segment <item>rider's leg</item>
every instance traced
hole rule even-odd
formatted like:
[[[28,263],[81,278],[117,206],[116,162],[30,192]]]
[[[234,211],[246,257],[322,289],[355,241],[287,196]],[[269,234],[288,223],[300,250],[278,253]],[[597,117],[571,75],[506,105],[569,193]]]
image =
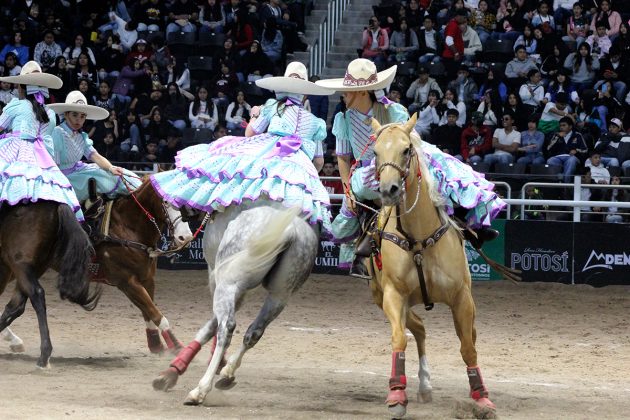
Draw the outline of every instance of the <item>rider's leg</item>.
[[[479,249],[482,247],[484,242],[492,240],[499,236],[499,232],[489,226],[483,226],[471,228],[474,231],[474,235],[467,227],[467,215],[470,210],[463,207],[457,207],[454,211],[455,218],[458,219],[464,228],[463,233],[465,239],[469,241],[474,248]]]

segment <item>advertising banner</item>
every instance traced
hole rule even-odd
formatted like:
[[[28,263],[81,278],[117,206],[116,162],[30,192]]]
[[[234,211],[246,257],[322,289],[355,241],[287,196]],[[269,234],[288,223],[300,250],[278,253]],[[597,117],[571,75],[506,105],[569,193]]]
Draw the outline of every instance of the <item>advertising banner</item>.
[[[587,284],[598,287],[606,285],[630,285],[630,224],[585,223],[580,223],[574,225],[574,244],[575,248],[574,263],[574,280],[576,284]]]
[[[345,275],[348,274],[348,270],[341,270],[337,267],[339,255],[339,245],[329,241],[320,241],[318,252],[313,269],[313,273],[330,274],[341,274]]]
[[[501,275],[492,270],[490,267],[471,244],[466,241],[465,246],[466,257],[467,257],[472,280],[475,281],[498,280],[502,278]],[[505,236],[505,220],[496,220],[492,222],[492,227],[500,232],[499,237],[492,241],[484,243],[483,250],[488,257],[501,264],[504,264]]]
[[[508,221],[505,230],[505,262],[508,267],[522,270],[522,277],[523,281],[557,282],[571,284],[572,280],[573,240],[573,222],[527,221]]]
[[[163,257],[158,258],[158,268],[162,269],[177,270],[199,270],[206,269],[207,265],[203,253],[202,245],[203,235],[203,230],[190,245],[189,247],[181,251],[177,254],[169,258]],[[200,224],[199,222],[190,222],[190,228],[193,233],[197,230]]]

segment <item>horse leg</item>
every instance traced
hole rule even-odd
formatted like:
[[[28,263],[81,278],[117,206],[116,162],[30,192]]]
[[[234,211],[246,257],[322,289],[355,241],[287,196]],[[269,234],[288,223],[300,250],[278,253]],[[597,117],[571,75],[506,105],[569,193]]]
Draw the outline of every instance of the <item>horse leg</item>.
[[[26,304],[27,296],[18,289],[16,289],[11,299],[7,304],[0,318],[0,333],[3,339],[4,340],[9,342],[11,351],[16,352],[24,352],[25,350],[22,340],[11,331],[8,326],[16,319],[23,314]]]
[[[244,292],[238,289],[232,284],[225,285],[221,284],[217,284],[214,296],[213,311],[217,320],[217,343],[210,363],[204,375],[196,388],[190,391],[184,403],[186,405],[200,405],[212,388],[215,374],[224,356],[226,350],[229,346],[235,327],[236,329],[235,310],[236,304],[241,298]]]
[[[150,352],[154,354],[161,354],[165,350],[160,337],[160,332],[157,325],[153,321],[150,317],[143,312],[143,317],[145,320],[146,325],[146,329],[147,341]],[[145,281],[142,285],[147,292],[153,303],[154,301],[155,281],[152,275],[148,280],[150,281]]]
[[[220,371],[220,379],[216,382],[215,387],[221,389],[229,389],[234,385],[235,375],[235,371],[240,367],[242,359],[245,353],[256,345],[264,333],[267,327],[283,310],[288,300],[288,296],[280,296],[269,294],[266,298],[262,308],[254,321],[249,327],[243,339],[243,342],[238,351],[229,358],[227,365]]]
[[[480,370],[477,364],[477,353],[475,348],[476,336],[476,331],[474,326],[475,312],[475,305],[469,288],[462,288],[451,309],[453,316],[456,331],[461,344],[460,351],[463,359],[467,366],[467,374],[469,379],[470,389],[470,395],[482,410],[489,410],[493,411],[497,408],[488,397],[489,393],[483,381]]]
[[[49,361],[52,351],[52,347],[47,320],[47,315],[45,297],[45,292],[35,274],[29,273],[31,278],[29,296],[32,305],[36,313],[39,325],[41,345],[40,346],[40,356],[37,362],[37,366],[41,368],[50,368]],[[18,274],[18,281],[20,280],[20,276]]]
[[[9,346],[11,351],[17,353],[24,352],[25,348],[22,340],[18,336],[14,334],[10,328],[6,327],[6,328],[0,330],[0,335],[4,341],[9,342]],[[0,262],[0,296],[5,291],[6,285],[13,279],[12,273],[8,266]]]
[[[413,335],[417,344],[419,359],[419,369],[418,373],[419,383],[418,401],[427,403],[432,401],[432,387],[430,381],[430,372],[428,362],[425,351],[425,344],[426,334],[424,325],[421,318],[411,310],[408,310],[406,325]]]
[[[387,285],[384,290],[383,297],[383,310],[389,321],[392,329],[392,368],[389,383],[389,393],[386,401],[390,414],[395,418],[402,418],[405,414],[408,401],[406,393],[405,358],[405,352],[407,343],[407,339],[405,333],[405,325],[407,318],[407,298],[403,295],[391,285]]]

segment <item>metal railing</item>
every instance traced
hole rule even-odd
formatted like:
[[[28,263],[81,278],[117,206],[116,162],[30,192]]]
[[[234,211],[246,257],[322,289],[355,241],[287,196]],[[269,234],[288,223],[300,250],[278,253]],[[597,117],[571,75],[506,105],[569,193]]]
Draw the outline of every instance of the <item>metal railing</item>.
[[[326,57],[334,41],[334,36],[336,31],[340,24],[343,17],[343,13],[351,0],[332,0],[328,3],[327,10],[327,14],[322,20],[320,24],[317,38],[311,47],[309,59],[309,75],[319,75],[326,64]]]

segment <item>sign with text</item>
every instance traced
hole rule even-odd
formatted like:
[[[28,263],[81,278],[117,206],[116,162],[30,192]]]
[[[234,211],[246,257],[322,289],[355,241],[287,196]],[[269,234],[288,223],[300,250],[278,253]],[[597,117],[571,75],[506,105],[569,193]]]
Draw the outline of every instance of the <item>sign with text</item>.
[[[626,224],[592,223],[579,223],[574,226],[575,262],[574,267],[575,271],[574,280],[576,284],[587,284],[598,287],[606,285],[630,285],[630,225]]]
[[[511,221],[506,225],[505,234],[506,238],[505,247],[505,260],[508,267],[522,270],[523,281],[559,282],[570,284],[572,280],[573,242],[573,222]]]
[[[503,277],[491,268],[472,245],[466,241],[465,244],[465,251],[468,262],[472,280],[475,281],[494,280],[498,280]],[[483,250],[488,257],[500,264],[504,264],[505,232],[505,220],[494,220],[491,226],[499,231],[499,237],[492,241],[484,243]]]

